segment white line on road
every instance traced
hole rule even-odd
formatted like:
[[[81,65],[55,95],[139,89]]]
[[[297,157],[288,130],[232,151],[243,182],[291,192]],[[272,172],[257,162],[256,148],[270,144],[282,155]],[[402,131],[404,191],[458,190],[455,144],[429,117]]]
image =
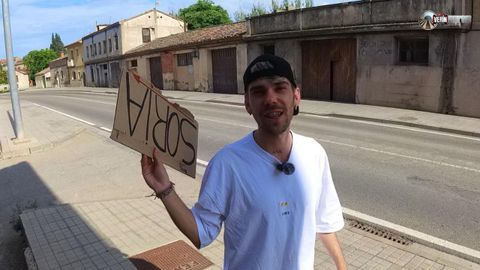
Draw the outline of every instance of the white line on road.
[[[471,168],[469,167],[456,165],[444,162],[431,160],[423,158],[401,154],[385,151],[367,147],[365,147],[354,145],[344,143],[340,143],[335,141],[320,139],[317,138],[317,140],[323,142],[338,145],[354,148],[364,150],[366,151],[379,153],[392,156],[409,159],[420,161],[437,165],[445,166],[460,169],[466,170],[478,173],[480,173],[480,169]]]
[[[92,126],[96,126],[95,124],[85,120],[79,118],[65,113],[59,111],[42,105],[35,103],[31,102],[35,105],[43,108],[60,114],[68,117],[73,119],[84,123]]]
[[[111,132],[112,130],[105,127],[98,127],[101,129],[108,132]]]
[[[379,123],[371,121],[351,119],[334,117],[323,116],[319,115],[306,114],[302,116],[307,116],[315,118],[323,118],[327,119],[328,118],[337,120],[363,124],[384,127],[398,129],[405,130],[422,133],[432,134],[451,137],[455,138],[466,139],[476,141],[480,141],[480,138],[477,138],[465,135],[453,134],[445,132],[440,131],[428,130],[420,128],[410,127],[406,126],[402,126],[398,124]]]
[[[200,159],[197,159],[197,163],[205,167],[209,166],[208,165],[208,162]]]

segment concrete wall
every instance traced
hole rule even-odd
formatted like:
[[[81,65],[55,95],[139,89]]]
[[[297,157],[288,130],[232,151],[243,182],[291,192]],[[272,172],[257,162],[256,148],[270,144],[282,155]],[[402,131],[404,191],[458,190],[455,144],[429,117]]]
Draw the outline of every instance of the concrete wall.
[[[194,75],[193,58],[192,61],[192,65],[182,66],[178,66],[177,55],[180,54],[193,52],[193,50],[185,50],[183,51],[176,51],[173,60],[174,66],[173,64],[174,70],[174,89],[179,90],[195,90]]]
[[[479,48],[480,40],[480,31],[470,31],[472,32],[460,34],[459,41],[457,65],[456,64],[454,87],[452,98],[452,105],[453,113],[460,115],[476,117],[480,117],[480,52]]]
[[[69,85],[69,81],[68,72],[67,66],[61,66],[63,67],[51,68],[50,67],[51,79],[52,87],[63,87]]]
[[[371,1],[370,0],[337,4],[332,5],[322,6],[267,15],[250,18],[250,32],[252,35],[276,32],[283,32],[336,27],[343,26],[365,25],[376,24],[387,24],[403,22],[417,22],[420,14],[425,10],[441,11],[450,15],[462,14],[465,15],[471,14],[471,10],[472,0],[461,1],[449,0],[383,0]]]

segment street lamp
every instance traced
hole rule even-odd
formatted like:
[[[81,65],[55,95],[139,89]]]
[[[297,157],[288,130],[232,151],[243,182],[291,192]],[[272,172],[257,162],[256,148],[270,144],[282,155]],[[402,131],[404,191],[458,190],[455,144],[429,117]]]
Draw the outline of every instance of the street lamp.
[[[14,117],[14,128],[15,134],[17,139],[23,139],[24,135],[22,119],[20,106],[17,88],[17,83],[15,73],[15,68],[13,58],[10,20],[8,0],[2,0],[3,21],[5,42],[5,47],[7,60],[8,74],[8,79],[9,83],[12,106]]]

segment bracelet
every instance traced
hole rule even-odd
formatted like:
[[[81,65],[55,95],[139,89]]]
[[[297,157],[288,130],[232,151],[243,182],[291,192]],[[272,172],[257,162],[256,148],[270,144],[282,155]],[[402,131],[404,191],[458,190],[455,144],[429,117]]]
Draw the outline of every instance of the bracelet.
[[[158,198],[162,199],[162,200],[168,196],[171,192],[175,190],[174,185],[176,185],[172,182],[170,182],[170,185],[163,191],[156,193],[155,192],[155,197]]]

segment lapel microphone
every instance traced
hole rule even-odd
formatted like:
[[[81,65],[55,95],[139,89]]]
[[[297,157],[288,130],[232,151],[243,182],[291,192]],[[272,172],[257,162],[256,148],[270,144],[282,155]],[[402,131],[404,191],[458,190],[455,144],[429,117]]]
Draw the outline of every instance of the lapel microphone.
[[[294,173],[295,169],[294,165],[291,163],[287,162],[282,164],[277,164],[276,169],[277,167],[277,170],[281,171],[287,175],[290,175]]]

